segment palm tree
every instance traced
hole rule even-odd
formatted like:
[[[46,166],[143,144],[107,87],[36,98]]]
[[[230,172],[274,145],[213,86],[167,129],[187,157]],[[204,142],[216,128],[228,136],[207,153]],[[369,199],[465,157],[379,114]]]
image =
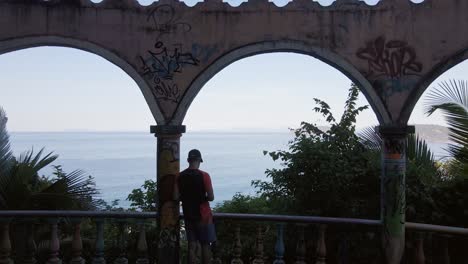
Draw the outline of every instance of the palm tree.
[[[9,136],[6,129],[7,118],[4,110],[0,107],[0,177],[3,175],[8,174],[12,164],[13,157],[12,153],[10,149]]]
[[[434,89],[427,95],[426,102],[426,112],[429,116],[438,110],[440,110],[444,116],[447,122],[449,131],[449,138],[453,143],[449,144],[448,151],[454,159],[452,172],[456,174],[455,176],[460,176],[467,177],[468,173],[468,82],[451,80],[452,81],[446,81],[439,84],[439,89]]]
[[[7,118],[4,110],[0,107],[0,210],[56,209],[81,209],[88,210],[94,208],[95,201],[92,197],[98,193],[93,182],[92,178],[88,177],[83,171],[77,170],[67,174],[62,171],[60,167],[56,167],[56,174],[57,178],[50,180],[39,175],[39,171],[49,165],[59,157],[51,153],[43,155],[43,148],[35,155],[33,150],[25,152],[17,159],[13,156],[10,146],[8,133],[6,129]]]

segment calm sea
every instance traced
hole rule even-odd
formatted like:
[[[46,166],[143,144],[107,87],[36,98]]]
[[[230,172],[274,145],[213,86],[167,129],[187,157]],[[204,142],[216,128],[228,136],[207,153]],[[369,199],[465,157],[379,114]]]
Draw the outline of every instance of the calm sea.
[[[79,132],[39,133],[17,133],[10,133],[13,152],[17,155],[32,148],[37,151],[45,146],[46,153],[52,151],[59,155],[59,159],[53,164],[62,166],[67,173],[78,168],[84,170],[95,178],[97,186],[101,193],[101,197],[108,202],[119,198],[121,206],[128,206],[127,196],[132,189],[140,187],[146,179],[156,179],[156,139],[149,133],[128,132],[122,133]],[[273,151],[286,148],[288,140],[292,139],[292,134],[286,133],[210,133],[192,132],[183,135],[181,139],[181,168],[186,167],[185,157],[190,149],[195,148],[200,149],[203,155],[204,162],[201,169],[206,170],[211,175],[215,192],[215,203],[231,198],[236,192],[251,194],[256,193],[250,184],[253,179],[265,179],[264,172],[267,168],[278,167],[278,163],[263,155],[263,150]],[[437,143],[430,143],[431,149],[439,156],[444,155],[445,144]],[[49,176],[52,170],[48,168],[43,170],[41,174]]]

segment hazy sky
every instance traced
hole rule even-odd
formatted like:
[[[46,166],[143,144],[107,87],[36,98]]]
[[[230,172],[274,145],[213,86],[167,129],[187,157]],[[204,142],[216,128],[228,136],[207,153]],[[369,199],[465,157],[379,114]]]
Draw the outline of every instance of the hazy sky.
[[[105,131],[147,131],[155,122],[141,93],[134,81],[119,68],[99,56],[75,49],[54,47],[40,47],[0,55],[0,104],[7,112],[9,119],[8,127],[10,131],[55,131],[78,130]],[[298,126],[302,120],[323,124],[319,116],[313,113],[313,98],[317,97],[329,103],[337,117],[342,111],[350,81],[342,73],[313,57],[291,53],[275,53],[254,56],[238,61],[224,69],[205,85],[191,106],[184,122],[189,130],[198,130],[215,129],[219,130],[242,129],[285,129]],[[422,102],[419,102],[409,123],[444,124],[443,119],[439,116],[427,118],[422,111]],[[463,79],[468,69],[468,63],[464,62],[447,72],[436,81],[456,78]],[[358,118],[358,127],[377,125],[377,119],[370,108]],[[360,104],[367,104],[365,98],[361,95]],[[320,1],[325,6],[334,1]],[[285,5],[285,1],[274,1],[279,5]],[[229,1],[232,5],[238,5],[239,1]],[[153,1],[142,1],[143,5]],[[376,1],[365,1],[374,5]]]

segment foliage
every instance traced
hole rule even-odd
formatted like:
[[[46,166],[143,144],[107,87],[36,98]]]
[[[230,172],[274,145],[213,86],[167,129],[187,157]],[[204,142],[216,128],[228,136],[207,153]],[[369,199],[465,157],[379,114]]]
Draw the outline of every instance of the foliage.
[[[43,156],[43,149],[36,154],[32,150],[21,155],[18,160],[14,160],[10,173],[1,175],[0,180],[0,201],[1,199],[0,209],[8,210],[47,209],[53,210],[64,209],[81,209],[86,210],[94,208],[94,203],[93,196],[98,193],[95,187],[93,179],[82,171],[76,170],[70,173],[64,173],[59,165],[54,168],[57,178],[49,179],[43,176],[39,176],[39,171],[53,162],[58,157],[50,153]]]
[[[4,111],[0,108],[0,210],[17,210],[40,209],[44,210],[49,209],[53,210],[62,209],[81,209],[86,210],[94,208],[94,201],[93,196],[98,193],[95,187],[94,180],[82,171],[76,170],[70,173],[65,173],[59,165],[54,167],[56,177],[51,179],[39,175],[39,171],[54,162],[58,157],[52,153],[43,154],[43,148],[36,155],[33,150],[27,151],[16,158],[13,156],[9,147],[9,138],[6,128],[6,123],[7,119]]]
[[[220,203],[216,205],[213,209],[214,212],[225,213],[230,213],[234,212],[238,213],[255,214],[267,214],[278,213],[273,209],[274,205],[270,202],[263,196],[256,196],[244,195],[240,193],[236,193],[231,200],[227,200]]]
[[[457,81],[453,80],[449,82],[443,82],[439,84],[439,89],[431,91],[427,97],[426,102],[426,111],[428,115],[431,115],[438,110],[442,112],[447,122],[449,131],[449,139],[454,142],[449,145],[448,151],[456,162],[452,164],[456,169],[458,177],[468,177],[468,95],[468,82],[464,81]]]
[[[281,169],[272,169],[265,171],[271,181],[253,181],[253,185],[259,189],[258,197],[244,196],[237,193],[231,201],[226,201],[216,207],[216,211],[221,212],[265,213],[304,214],[351,217],[378,218],[380,195],[379,182],[382,140],[377,132],[370,128],[356,135],[355,130],[355,117],[366,107],[356,107],[357,89],[353,84],[350,91],[343,116],[340,121],[336,121],[325,102],[315,99],[318,106],[313,110],[322,114],[331,126],[328,131],[322,131],[315,125],[303,121],[300,128],[295,130],[295,138],[290,142],[288,151],[265,152],[275,160],[280,160],[283,165]],[[467,222],[468,210],[464,210],[468,201],[465,189],[468,182],[454,182],[450,176],[453,167],[442,162],[436,161],[426,142],[413,133],[407,137],[407,194],[407,221],[463,226]],[[379,243],[377,238],[370,239],[366,233],[351,233],[341,230],[327,230],[327,238],[332,240],[346,237],[350,252],[358,251],[358,255],[350,253],[352,262],[372,263],[380,258],[379,253],[372,249],[372,244]],[[252,245],[254,238],[245,234],[242,238],[248,245],[246,250]],[[243,224],[242,228],[249,234],[253,233],[253,224]],[[232,234],[222,232],[222,241],[232,241]],[[232,223],[223,223],[221,231],[234,229]],[[285,239],[287,248],[294,248],[294,240]],[[293,238],[297,233],[287,233],[286,238]],[[273,248],[271,240],[266,248]],[[331,259],[334,253],[330,252]]]
[[[18,157],[14,157],[10,147],[9,137],[6,126],[8,120],[4,111],[0,107],[0,210],[68,210],[72,209],[83,210],[91,210],[95,208],[96,202],[93,196],[98,194],[93,178],[79,169],[67,174],[60,165],[53,166],[53,173],[49,177],[39,174],[41,170],[50,165],[59,157],[51,153],[44,153],[44,148],[36,153],[32,150],[24,152]],[[37,245],[38,259],[42,259],[46,257],[50,236],[50,232],[46,225],[37,225],[42,222],[38,219],[32,219],[33,223],[37,226],[34,230],[34,234]],[[12,243],[17,252],[22,252],[25,245],[23,239],[28,231],[27,222],[20,220],[15,220],[12,225]],[[70,240],[71,229],[62,233],[63,238]],[[88,229],[89,223],[83,223],[84,230]]]
[[[8,174],[13,162],[13,156],[12,152],[10,148],[9,136],[7,132],[6,126],[7,122],[8,119],[4,110],[0,106],[0,176]]]
[[[259,189],[259,193],[264,196],[274,204],[281,205],[284,213],[314,215],[367,217],[378,218],[379,168],[379,158],[375,156],[373,151],[365,148],[356,134],[355,121],[358,114],[367,108],[367,106],[356,107],[356,102],[359,92],[357,87],[353,84],[350,89],[342,118],[338,121],[333,116],[327,103],[318,99],[313,99],[318,106],[314,108],[315,112],[320,113],[330,125],[330,130],[322,131],[314,124],[302,122],[300,128],[294,130],[295,137],[289,144],[289,150],[285,151],[263,152],[276,160],[282,160],[283,169],[267,169],[266,174],[272,181],[253,181],[253,185]]]
[[[97,206],[97,209],[103,211],[123,211],[127,210],[120,206],[119,205],[120,200],[118,199],[116,199],[110,202],[110,203],[102,199],[98,199],[96,202]]]
[[[418,136],[414,134],[408,134],[406,142],[407,169],[406,172],[406,193],[407,207],[406,216],[408,221],[424,222],[428,219],[437,219],[441,217],[435,209],[436,205],[433,196],[434,189],[438,187],[441,180],[441,175],[440,164],[435,160],[434,155],[429,148],[426,142]],[[373,128],[367,128],[359,133],[361,142],[369,149],[375,151],[375,155],[380,155],[382,143],[382,139],[377,131]]]
[[[442,185],[433,192],[433,196],[437,206],[437,210],[442,217],[435,223],[444,225],[453,226],[463,227],[468,228],[468,206],[467,208],[468,200],[468,180],[464,179],[461,180],[455,179],[446,184]]]
[[[131,193],[128,195],[127,200],[131,202],[131,207],[138,210],[145,211],[156,211],[157,209],[156,203],[157,193],[157,185],[156,181],[150,180],[145,180],[144,184],[138,189],[133,189]]]

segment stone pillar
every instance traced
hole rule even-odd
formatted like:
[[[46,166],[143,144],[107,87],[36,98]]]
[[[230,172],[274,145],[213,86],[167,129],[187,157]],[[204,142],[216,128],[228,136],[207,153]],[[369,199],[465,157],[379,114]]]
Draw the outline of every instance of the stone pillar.
[[[381,189],[381,218],[383,222],[382,238],[383,246],[383,251],[386,264],[400,264],[403,255],[405,246],[405,223],[406,197],[405,193],[406,163],[406,139],[408,133],[414,132],[414,126],[382,126],[378,128],[382,139],[382,166]]]
[[[180,137],[185,131],[185,126],[158,125],[151,127],[151,133],[154,133],[157,138],[157,184],[158,192],[157,203],[159,216],[158,221],[159,238],[158,245],[158,264],[170,264],[179,263],[179,204],[177,195],[175,192],[176,177],[180,171]]]

